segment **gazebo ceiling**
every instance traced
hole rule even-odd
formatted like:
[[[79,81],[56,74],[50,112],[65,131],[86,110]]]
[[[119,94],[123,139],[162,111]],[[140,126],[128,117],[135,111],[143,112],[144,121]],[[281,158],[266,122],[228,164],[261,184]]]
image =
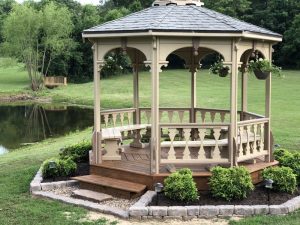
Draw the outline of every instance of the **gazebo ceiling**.
[[[208,9],[202,6],[202,2],[198,0],[159,0],[154,2],[153,6],[138,12],[129,15],[122,18],[105,23],[83,31],[83,37],[92,37],[101,34],[110,34],[132,33],[157,32],[166,33],[175,32],[194,33],[198,34],[203,33],[223,33],[219,36],[227,36],[224,34],[242,34],[246,33],[262,35],[268,37],[283,38],[280,34],[271,31],[236,19]]]

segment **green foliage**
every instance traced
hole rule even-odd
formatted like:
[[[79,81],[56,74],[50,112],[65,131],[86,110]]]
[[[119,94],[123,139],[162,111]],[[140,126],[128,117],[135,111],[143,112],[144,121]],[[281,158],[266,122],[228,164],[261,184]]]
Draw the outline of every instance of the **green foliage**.
[[[262,174],[264,179],[272,179],[274,182],[274,189],[279,191],[282,192],[292,193],[297,190],[297,188],[296,175],[294,174],[292,169],[287,167],[272,167],[264,169],[264,170]]]
[[[19,4],[15,4],[12,10],[5,20],[3,26],[3,34],[4,42],[2,45],[2,51],[8,56],[16,58],[25,64],[31,83],[32,90],[36,91],[42,88],[42,77],[47,75],[50,64],[56,57],[67,54],[74,44],[69,37],[72,31],[73,27],[71,19],[71,15],[67,8],[63,7],[60,7],[52,2],[46,5],[40,10],[35,9],[30,2],[21,5]]]
[[[251,178],[250,174],[246,168],[244,167],[225,168],[217,166],[211,169],[212,175],[210,179],[210,184],[212,195],[217,198],[221,198],[230,201],[236,199],[243,199],[247,197],[248,193],[254,189]]]
[[[259,70],[263,72],[273,72],[271,73],[275,74],[279,76],[283,76],[281,74],[281,68],[274,65],[275,64],[270,63],[270,61],[265,59],[260,58],[257,60],[251,60],[249,63],[248,68],[249,72],[253,72],[252,73],[257,70]]]
[[[75,162],[70,158],[64,159],[54,158],[53,158],[46,160],[42,165],[42,175],[44,179],[50,178],[63,177],[72,176],[75,172],[77,168],[77,166]]]
[[[180,170],[175,172],[165,179],[164,184],[165,185],[164,189],[164,193],[168,198],[179,201],[183,201],[192,202],[198,199],[199,197],[197,188],[192,176],[192,171],[189,169],[182,169]]]
[[[280,165],[282,166],[291,168],[296,175],[298,184],[300,184],[300,153],[298,152],[291,152],[287,150],[283,149],[276,149],[273,154],[276,160],[279,161]]]
[[[229,67],[224,65],[222,58],[221,60],[219,60],[212,65],[211,64],[210,71],[211,73],[225,77],[226,75],[227,77],[230,68]]]
[[[89,160],[89,152],[92,148],[91,142],[85,141],[79,143],[71,145],[61,149],[60,154],[59,154],[61,159],[65,159],[70,158],[74,161],[77,162],[88,162]]]

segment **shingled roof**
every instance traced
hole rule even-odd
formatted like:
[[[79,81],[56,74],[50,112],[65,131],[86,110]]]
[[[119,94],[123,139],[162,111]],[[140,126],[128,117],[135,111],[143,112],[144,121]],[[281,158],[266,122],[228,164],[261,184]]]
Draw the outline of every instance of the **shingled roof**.
[[[153,6],[144,10],[131,14],[122,18],[105,23],[83,31],[83,34],[87,34],[118,33],[127,33],[151,31],[170,32],[183,32],[206,33],[237,33],[248,32],[272,36],[283,37],[279,34],[271,31],[236,19],[200,6],[190,5],[170,5],[166,6]]]

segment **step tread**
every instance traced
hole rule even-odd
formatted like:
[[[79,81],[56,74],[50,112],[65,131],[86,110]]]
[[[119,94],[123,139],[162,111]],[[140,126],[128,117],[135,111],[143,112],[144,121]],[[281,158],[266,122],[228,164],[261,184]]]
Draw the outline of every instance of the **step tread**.
[[[131,182],[122,180],[115,179],[113,178],[105,177],[97,175],[85,175],[87,176],[82,176],[71,178],[78,181],[83,182],[89,183],[101,186],[109,187],[121,190],[137,193],[139,193],[145,190],[146,189],[146,185]]]
[[[113,199],[114,198],[110,195],[103,193],[101,193],[89,190],[83,189],[73,190],[72,194],[75,198],[79,198],[81,199],[88,200],[96,202],[100,202]]]

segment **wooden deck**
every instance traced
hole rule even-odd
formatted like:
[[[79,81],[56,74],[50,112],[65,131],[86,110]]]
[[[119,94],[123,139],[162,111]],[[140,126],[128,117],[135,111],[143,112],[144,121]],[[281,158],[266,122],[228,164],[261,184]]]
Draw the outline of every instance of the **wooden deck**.
[[[160,174],[156,175],[151,175],[150,170],[150,148],[141,149],[131,148],[125,145],[124,150],[125,150],[121,155],[121,161],[105,161],[100,165],[90,165],[90,173],[101,176],[110,177],[115,179],[126,180],[124,181],[134,182],[146,185],[148,189],[152,189],[155,182],[162,182],[170,173],[167,169],[167,165],[160,165]],[[193,176],[199,190],[209,190],[208,182],[211,175],[209,171],[210,168],[216,165],[190,165],[188,166],[183,164],[181,165],[175,165],[176,169],[188,167],[193,171]],[[244,166],[248,169],[251,174],[254,183],[259,183],[262,179],[260,173],[264,168],[277,165],[279,162],[264,163],[261,159],[257,159],[257,163],[253,164],[241,163],[240,165]]]

